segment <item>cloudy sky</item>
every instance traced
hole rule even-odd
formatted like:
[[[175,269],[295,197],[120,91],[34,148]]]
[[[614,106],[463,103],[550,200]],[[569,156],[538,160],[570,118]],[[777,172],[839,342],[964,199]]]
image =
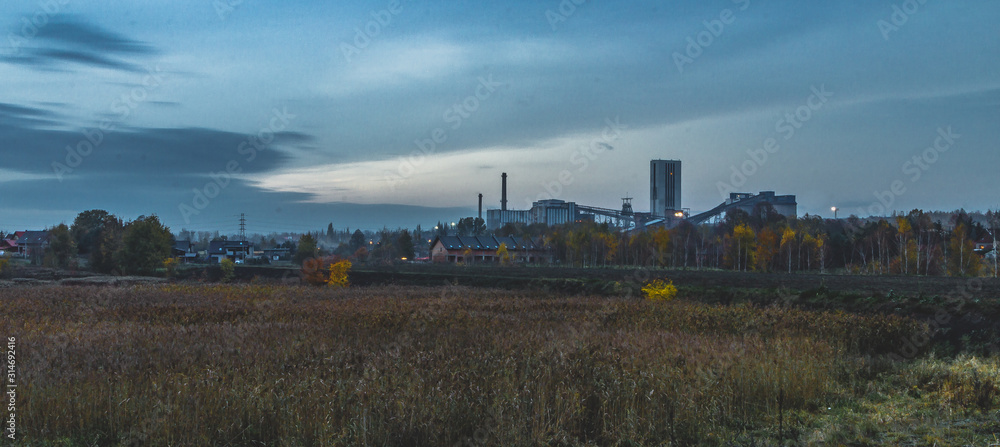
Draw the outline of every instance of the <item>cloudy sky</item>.
[[[246,212],[251,232],[314,230],[332,222],[339,228],[415,227],[475,214],[477,194],[484,193],[487,208],[499,207],[501,172],[510,174],[510,207],[526,208],[532,200],[551,197],[618,209],[624,196],[634,197],[636,211],[649,211],[648,160],[662,158],[684,161],[684,206],[697,213],[717,205],[729,191],[796,193],[802,213],[829,215],[831,205],[855,214],[917,208],[986,210],[1000,206],[1000,4],[992,0],[866,1],[821,2],[738,0],[628,1],[539,0],[502,2],[194,0],[146,1],[13,0],[3,2],[0,29],[0,230],[35,229],[71,221],[79,211],[100,207],[128,219],[153,212],[174,229],[236,231],[238,214]]]

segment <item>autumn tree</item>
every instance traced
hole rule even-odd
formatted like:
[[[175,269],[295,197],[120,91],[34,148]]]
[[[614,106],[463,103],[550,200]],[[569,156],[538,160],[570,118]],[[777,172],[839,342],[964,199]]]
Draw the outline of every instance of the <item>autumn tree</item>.
[[[969,236],[969,229],[964,222],[959,224],[953,232],[949,246],[949,274],[952,276],[978,276],[981,268],[981,260],[974,250],[975,247],[973,239]]]
[[[758,270],[766,272],[770,271],[775,259],[779,253],[780,247],[778,236],[774,231],[769,228],[764,228],[757,237],[756,242],[756,249],[754,257],[756,258]]]
[[[790,227],[786,227],[783,232],[780,244],[780,249],[787,252],[787,263],[788,273],[792,273],[792,258],[796,241],[796,232]]]
[[[754,262],[756,235],[752,228],[747,223],[740,223],[734,229],[731,239],[730,254],[729,259],[735,270],[740,271],[748,271]]]
[[[905,275],[909,275],[909,268],[911,260],[910,255],[910,250],[913,248],[910,243],[910,237],[912,233],[912,226],[908,218],[904,216],[896,216],[897,226],[897,232],[898,250],[900,259],[901,273]]]
[[[658,266],[664,266],[665,264],[664,259],[670,247],[671,235],[670,231],[662,227],[659,227],[651,231],[652,240],[653,254],[656,258]]]
[[[510,254],[506,243],[501,243],[496,253],[497,258],[500,260],[501,265],[506,266],[511,264],[513,260]]]

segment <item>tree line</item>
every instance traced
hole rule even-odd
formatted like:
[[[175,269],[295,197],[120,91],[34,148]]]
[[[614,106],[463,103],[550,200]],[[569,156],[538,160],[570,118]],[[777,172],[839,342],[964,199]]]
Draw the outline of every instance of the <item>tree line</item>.
[[[156,215],[142,216],[127,222],[103,210],[91,210],[80,213],[75,219],[72,226],[61,224],[49,230],[49,243],[45,251],[42,265],[59,268],[76,268],[80,254],[88,259],[90,269],[97,272],[142,275],[153,275],[172,254],[174,239],[169,228],[162,224]]]
[[[824,219],[818,216],[787,218],[774,210],[769,204],[760,204],[750,213],[740,210],[731,211],[720,223],[696,226],[685,221],[670,229],[659,227],[642,231],[622,232],[608,224],[585,223],[554,227],[509,224],[496,233],[501,236],[529,237],[542,241],[555,262],[579,266],[643,266],[769,272],[797,272],[838,270],[856,274],[882,274],[947,276],[996,276],[996,257],[989,260],[976,251],[975,243],[983,239],[991,242],[1000,229],[1000,212],[986,213],[986,226],[961,210],[952,214],[946,223],[932,218],[930,213],[919,210],[886,218],[863,220],[855,216],[845,219]]]

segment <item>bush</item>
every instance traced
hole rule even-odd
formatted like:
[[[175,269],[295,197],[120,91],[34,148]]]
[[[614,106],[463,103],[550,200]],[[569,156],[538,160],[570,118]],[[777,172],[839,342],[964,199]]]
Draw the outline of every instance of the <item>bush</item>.
[[[9,264],[9,260],[6,258],[0,258],[0,278],[3,278],[6,273],[7,273]]]
[[[326,284],[331,287],[336,287],[345,288],[349,286],[348,273],[352,266],[351,262],[347,260],[342,260],[329,266],[330,274]]]
[[[349,287],[348,272],[352,267],[352,263],[348,260],[335,256],[330,257],[309,259],[303,262],[303,267],[301,274],[304,281],[311,285],[318,286]]]
[[[232,260],[228,259],[224,259],[220,262],[220,266],[222,273],[222,278],[223,282],[231,282],[235,277],[235,264]]]
[[[177,258],[168,258],[163,261],[163,265],[165,272],[166,277],[170,278],[175,276],[176,271],[176,267],[178,263]]]
[[[662,280],[658,279],[642,288],[642,292],[646,295],[649,300],[658,302],[663,301],[669,301],[674,299],[678,291],[671,280],[668,284]]]

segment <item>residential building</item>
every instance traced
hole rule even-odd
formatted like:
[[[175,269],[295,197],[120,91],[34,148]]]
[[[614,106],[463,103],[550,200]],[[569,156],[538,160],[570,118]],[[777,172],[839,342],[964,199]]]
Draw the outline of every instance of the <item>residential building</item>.
[[[198,257],[198,254],[193,245],[190,241],[175,241],[172,256],[180,260],[180,262],[187,263],[191,263],[196,261]]]
[[[208,260],[212,263],[219,263],[224,259],[229,259],[237,263],[241,263],[252,256],[254,251],[253,244],[248,241],[233,241],[221,240],[219,241],[211,241],[207,255]]]

